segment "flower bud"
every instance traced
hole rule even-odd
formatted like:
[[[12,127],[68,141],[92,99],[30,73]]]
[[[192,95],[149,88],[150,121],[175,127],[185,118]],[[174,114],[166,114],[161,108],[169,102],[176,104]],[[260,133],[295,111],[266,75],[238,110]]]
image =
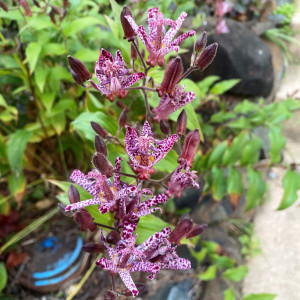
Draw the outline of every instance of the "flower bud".
[[[68,192],[68,196],[70,203],[71,204],[72,204],[76,203],[80,201],[80,196],[78,191],[74,185],[70,185]]]
[[[92,253],[103,253],[106,249],[105,245],[104,244],[96,243],[90,243],[83,245],[82,248],[85,252]]]
[[[56,24],[55,13],[56,15],[55,10],[51,9],[50,14],[49,12],[49,16],[50,18],[52,23],[55,24]],[[73,76],[73,74],[72,76],[76,83],[77,83]],[[79,76],[77,75],[76,75],[77,77]],[[72,74],[72,72],[70,73]]]
[[[79,60],[69,55],[68,58],[68,62],[71,70],[71,74],[75,82],[79,85],[83,85],[84,82],[92,77],[92,76],[87,69],[83,63]]]
[[[127,111],[128,113],[129,110],[127,106],[125,105],[123,101],[117,100],[116,103],[118,107]]]
[[[113,230],[111,231],[110,231],[106,237],[106,241],[107,243],[116,245],[120,240],[121,238],[120,239],[120,234],[117,230]]]
[[[4,2],[2,1],[0,1],[0,6],[4,11],[8,12],[8,8]]]
[[[20,0],[20,5],[24,8],[25,12],[26,15],[28,16],[32,16],[32,13],[27,1],[28,0]]]
[[[74,218],[75,222],[79,224],[80,226],[80,230],[83,231],[87,229],[88,228],[92,231],[94,231],[96,229],[96,225],[94,224],[94,220],[93,218],[88,211],[84,209],[78,212],[76,212]]]
[[[217,51],[218,43],[214,43],[205,48],[199,57],[196,63],[196,65],[199,69],[201,71],[205,70],[207,66],[211,64],[215,56]]]
[[[41,7],[38,1],[37,0],[33,0],[34,5],[38,7],[38,8],[42,8]]]
[[[181,58],[178,56],[170,61],[167,65],[164,74],[163,80],[160,87],[157,90],[159,97],[161,97],[166,93],[168,93],[171,98],[174,95],[175,91],[175,87],[182,74],[183,70],[183,66]]]
[[[160,121],[160,129],[162,132],[163,133],[166,135],[169,135],[171,130],[169,125],[167,121],[161,120]]]
[[[69,5],[68,0],[63,0],[63,7],[68,7]]]
[[[101,136],[102,138],[106,138],[108,135],[107,131],[101,126],[98,123],[91,121],[91,126],[95,132]]]
[[[121,114],[120,113],[119,122],[119,127],[121,128],[125,126],[127,119],[127,113],[125,109],[124,108]]]
[[[181,240],[182,239],[186,236],[193,227],[193,223],[191,220],[187,219],[182,219],[171,233],[169,239],[170,242],[179,245]]]
[[[207,228],[207,224],[199,224],[201,225],[196,225],[190,230],[186,236],[186,238],[191,238],[199,235]]]
[[[106,145],[102,138],[98,135],[95,136],[95,140],[94,144],[96,152],[102,153],[106,158],[108,154],[108,153]]]
[[[201,137],[200,139],[199,129],[195,129],[188,134],[185,139],[184,142],[183,150],[181,155],[178,159],[178,162],[180,163],[184,163],[186,162],[191,168],[194,158],[194,157],[198,149],[198,147],[200,143]]]
[[[122,10],[120,16],[120,18],[124,33],[123,39],[128,39],[128,41],[134,40],[133,39],[135,35],[136,37],[136,35],[133,29],[126,18],[124,17],[126,16],[130,16],[133,18],[132,12],[130,8],[129,7],[125,5]]]
[[[131,58],[135,60],[137,59],[138,55],[137,51],[134,45],[131,43]]]
[[[145,51],[144,47],[141,51],[141,56],[144,60],[145,58]]]
[[[113,166],[110,163],[102,153],[96,153],[93,158],[93,163],[95,167],[99,170],[101,174],[105,175],[107,178],[112,177],[113,173],[112,175]]]
[[[107,300],[116,300],[118,297],[116,293],[113,291],[109,290],[104,294],[104,298],[102,299]]]
[[[194,45],[194,51],[197,53],[201,53],[205,47],[207,43],[207,35],[206,31],[205,31],[200,34],[200,35],[197,39]]]
[[[178,117],[176,126],[176,130],[177,134],[182,135],[184,135],[186,129],[187,123],[187,115],[185,110],[184,108]]]

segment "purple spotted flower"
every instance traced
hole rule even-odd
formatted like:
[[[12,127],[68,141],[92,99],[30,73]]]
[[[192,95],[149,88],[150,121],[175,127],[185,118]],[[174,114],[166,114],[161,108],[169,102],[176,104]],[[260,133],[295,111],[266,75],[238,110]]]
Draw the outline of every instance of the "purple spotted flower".
[[[181,164],[174,172],[169,182],[168,183],[168,190],[164,193],[170,198],[173,194],[174,195],[179,198],[181,194],[183,190],[184,190],[188,187],[193,187],[199,189],[198,178],[196,174],[198,172],[194,171],[190,171],[190,167],[186,164]]]
[[[179,48],[179,44],[187,38],[193,36],[195,33],[195,31],[191,30],[181,35],[172,41],[176,34],[180,28],[187,15],[185,12],[182,12],[178,19],[174,21],[170,19],[165,19],[163,14],[159,11],[157,6],[148,10],[148,19],[147,19],[149,35],[148,36],[144,27],[145,26],[138,26],[130,15],[125,16],[135,32],[139,37],[145,46],[149,53],[149,57],[147,61],[147,64],[153,67],[157,64],[162,67],[165,63],[164,56],[168,53],[172,51],[178,52]],[[165,34],[165,26],[169,26],[171,27]]]
[[[154,174],[155,171],[153,167],[154,165],[166,156],[166,155],[171,149],[174,143],[178,138],[179,136],[175,134],[170,135],[170,136],[163,140],[156,140],[153,136],[149,123],[146,121],[143,127],[141,136],[138,136],[137,132],[130,126],[126,126],[127,131],[125,137],[125,149],[131,161],[131,165],[135,173],[140,174],[139,177],[142,180],[149,180],[149,174]]]
[[[132,85],[140,79],[145,77],[144,73],[141,72],[128,75],[129,70],[125,68],[124,61],[120,50],[117,50],[115,58],[107,51],[104,49],[102,49],[99,59],[96,63],[95,68],[95,73],[98,80],[100,84],[97,84],[90,80],[91,85],[96,89],[106,96],[110,101],[114,101],[115,95],[121,99],[127,97],[128,91],[124,89]]]
[[[166,227],[161,231],[156,233],[150,237],[143,243],[136,247],[135,244],[137,235],[131,237],[126,239],[121,239],[114,248],[109,247],[105,242],[105,239],[102,235],[102,240],[108,251],[109,259],[101,257],[97,262],[97,265],[113,273],[118,273],[125,285],[131,292],[133,296],[138,296],[138,290],[130,275],[131,272],[140,271],[151,273],[148,277],[149,279],[153,280],[157,272],[161,269],[189,269],[191,265],[189,260],[183,258],[179,258],[175,251],[177,247],[173,247],[167,239],[171,232],[170,227]]]
[[[183,85],[181,86],[177,85],[175,89],[175,93],[173,97],[170,97],[167,93],[163,95],[160,99],[160,103],[157,107],[153,109],[153,113],[156,114],[155,119],[159,121],[160,120],[168,120],[169,115],[171,114],[192,101],[196,98],[195,93],[191,91],[187,92],[184,91],[185,86]]]

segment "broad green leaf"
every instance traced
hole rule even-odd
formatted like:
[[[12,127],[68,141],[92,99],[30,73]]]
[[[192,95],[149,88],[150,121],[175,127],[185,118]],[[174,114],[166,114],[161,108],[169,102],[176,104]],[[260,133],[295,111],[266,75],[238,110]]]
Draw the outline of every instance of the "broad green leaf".
[[[9,136],[7,144],[7,155],[8,159],[11,169],[14,173],[18,175],[21,172],[24,152],[28,141],[31,135],[31,133],[25,130],[18,130]]]
[[[244,147],[242,153],[241,162],[241,166],[243,166],[249,164],[253,164],[258,161],[260,148],[261,150],[263,146],[262,140],[255,135],[253,135],[252,134],[251,139]]]
[[[8,275],[7,277],[7,272],[5,266],[3,262],[0,262],[0,294],[5,287],[7,282]]]
[[[41,47],[38,43],[34,42],[31,42],[27,47],[25,53],[26,51],[26,56],[29,64],[30,72],[31,74],[35,68],[36,65],[42,48]]]
[[[238,129],[251,129],[251,125],[247,117],[241,116],[241,117],[228,123],[227,125],[229,128]]]
[[[217,76],[209,76],[197,83],[197,84],[201,92],[201,98],[204,98],[206,95],[208,91],[212,84],[218,80],[219,80],[219,77]]]
[[[57,55],[62,55],[67,53],[67,51],[64,44],[58,43],[49,43],[45,45],[44,44],[41,55],[43,56],[46,55],[52,55],[50,56]]]
[[[261,293],[259,294],[250,294],[242,298],[244,299],[241,300],[273,300],[276,296],[275,294]]]
[[[283,186],[284,190],[284,194],[278,209],[280,210],[285,209],[289,207],[298,199],[297,192],[300,188],[300,175],[296,173],[296,172],[292,170],[288,170],[285,175],[282,181]]]
[[[246,211],[250,210],[257,206],[263,197],[266,190],[266,185],[262,177],[262,175],[260,171],[256,171],[254,170],[249,166],[247,170],[248,190],[246,196]]]
[[[50,118],[52,125],[55,130],[57,134],[57,135],[61,135],[64,130],[65,130],[66,124],[66,116],[64,112],[55,115]]]
[[[66,36],[70,36],[75,34],[80,31],[90,26],[101,25],[105,26],[106,25],[103,17],[104,16],[98,15],[96,19],[96,17],[83,17],[76,19],[72,22],[71,23],[67,23],[65,27],[64,25],[63,31]]]
[[[219,95],[223,94],[229,90],[238,83],[240,82],[240,79],[231,79],[229,80],[224,80],[218,83],[217,83],[210,89],[210,93],[217,95]]]
[[[47,77],[49,73],[49,68],[43,66],[39,64],[38,64],[35,69],[34,75],[35,77],[35,81],[41,93],[43,93],[45,84],[46,82]],[[43,98],[43,95],[42,96]]]
[[[215,253],[214,253],[210,255],[210,257],[214,264],[216,264],[218,268],[231,268],[235,266],[235,260],[227,256],[223,255],[219,255]]]
[[[177,161],[178,157],[178,154],[172,148],[165,157],[164,159],[159,162],[155,165],[155,169],[164,172],[172,172],[178,165]]]
[[[202,243],[202,247],[205,247],[208,251],[208,253],[213,254],[211,253],[216,253],[216,252],[219,248],[220,247],[218,243],[211,241],[203,241]]]
[[[227,191],[229,195],[233,195],[231,194],[238,195],[242,195],[243,193],[243,186],[241,173],[236,169],[231,166],[230,165],[227,180]]]
[[[247,114],[254,112],[261,110],[260,109],[259,105],[256,103],[251,102],[247,100],[244,100],[244,101],[238,104],[234,107],[234,110],[236,113]]]
[[[228,113],[221,111],[217,113],[216,113],[212,116],[210,121],[213,123],[221,123],[232,119],[236,117],[236,113],[232,112],[226,112]]]
[[[207,254],[208,250],[206,248],[202,248],[201,251],[199,251],[197,252],[192,249],[190,249],[190,252],[195,259],[196,259],[198,263],[201,263],[205,258]]]
[[[233,290],[232,287],[224,291],[224,300],[236,300],[236,298]]]
[[[98,50],[95,50],[83,48],[81,49],[75,53],[74,57],[75,57],[81,61],[84,62],[91,62],[95,63],[98,59],[100,54],[99,48]]]
[[[114,0],[109,0],[109,1],[111,5],[112,10],[114,19],[115,21],[119,21],[120,20],[120,16],[122,9],[122,7]],[[119,23],[121,23],[120,21]]]
[[[282,128],[277,126],[272,126],[270,129],[269,133],[270,145],[270,157],[272,162],[276,163],[280,161],[281,159],[281,151],[284,147],[286,142],[285,139],[282,134]]]
[[[193,81],[189,79],[184,79],[181,83],[185,85],[185,90],[188,91],[193,91],[195,93],[196,97],[196,99],[190,103],[192,103],[192,105],[197,102],[197,104],[201,102],[199,101],[202,97],[201,92],[198,85]]]
[[[24,195],[26,182],[25,178],[22,172],[20,173],[11,173],[8,179],[8,185],[11,195],[13,195],[18,203],[20,203],[22,200]]]
[[[239,267],[227,269],[223,274],[223,277],[227,279],[231,280],[235,282],[239,282],[240,281],[245,277],[248,272],[248,267],[246,266],[239,266]]]
[[[26,19],[28,20],[28,23],[23,27],[21,29],[19,33],[22,33],[25,29],[29,28],[33,28],[36,31],[43,30],[47,28],[56,28],[56,25],[52,23],[48,15],[46,14],[38,14],[40,15],[35,15],[34,17]]]
[[[198,275],[198,278],[204,281],[207,281],[212,280],[216,278],[217,271],[217,267],[216,265],[213,265],[209,266],[205,272]]]
[[[223,155],[228,145],[228,141],[226,140],[220,143],[214,148],[209,157],[207,166],[210,168],[211,167],[214,165],[220,165],[222,161],[223,157]]]
[[[108,16],[106,15],[104,15],[106,21],[112,32],[112,35],[117,39],[118,39],[121,37],[119,36],[121,32],[119,32],[118,27],[118,23],[117,23],[112,19]]]
[[[225,195],[226,193],[226,180],[223,171],[215,166],[213,166],[212,171],[213,181],[212,188],[212,192],[213,198],[217,201],[221,201]]]
[[[50,111],[54,102],[56,94],[53,92],[49,93],[44,93],[41,95],[41,99],[43,104],[48,112],[49,111]]]

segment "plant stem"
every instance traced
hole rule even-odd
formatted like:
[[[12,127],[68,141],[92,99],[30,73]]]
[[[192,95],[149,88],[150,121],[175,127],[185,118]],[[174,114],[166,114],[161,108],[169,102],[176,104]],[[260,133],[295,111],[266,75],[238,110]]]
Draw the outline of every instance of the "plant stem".
[[[113,230],[117,230],[115,228],[110,226],[95,222],[94,223],[95,225],[105,228]]]
[[[66,179],[67,178],[69,177],[68,172],[68,170],[65,157],[62,143],[61,138],[59,134],[57,134],[57,137],[59,145],[59,151],[62,164],[64,171]]]
[[[148,69],[147,68],[147,67],[143,58],[134,39],[131,41],[137,52],[142,63],[144,70]]]
[[[127,90],[133,90],[137,89],[146,90],[154,92],[156,92],[156,89],[147,87],[145,86],[139,86],[135,87],[129,87],[124,89]]]
[[[197,70],[197,67],[191,66],[182,74],[182,75],[178,81],[177,83],[178,83],[186,77],[191,73],[196,70]]]

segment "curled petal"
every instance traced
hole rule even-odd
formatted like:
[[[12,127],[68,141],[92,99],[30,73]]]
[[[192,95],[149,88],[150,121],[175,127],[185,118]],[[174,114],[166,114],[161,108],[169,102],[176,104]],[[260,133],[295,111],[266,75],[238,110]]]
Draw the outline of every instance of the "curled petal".
[[[132,85],[138,81],[140,79],[144,78],[145,76],[145,74],[141,72],[133,74],[132,74],[127,77],[126,80],[122,83],[122,87],[123,89]]]
[[[151,136],[153,135],[150,124],[149,124],[147,120],[144,124],[142,131],[142,134],[140,135],[145,136]]]
[[[65,211],[66,212],[75,210],[83,208],[87,206],[94,205],[100,205],[102,203],[100,199],[96,199],[92,198],[94,199],[90,199],[83,201],[77,202],[66,206]]]
[[[94,186],[92,181],[88,180],[84,174],[79,170],[74,170],[71,175],[70,178],[73,182],[77,184],[90,193],[93,197],[97,197],[98,195],[98,193]]]

